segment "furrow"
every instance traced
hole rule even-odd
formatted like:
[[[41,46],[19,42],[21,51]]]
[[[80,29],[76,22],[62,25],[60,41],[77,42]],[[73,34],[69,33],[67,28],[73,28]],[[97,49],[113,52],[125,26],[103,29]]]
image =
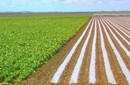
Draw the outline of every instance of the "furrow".
[[[113,23],[120,27],[122,31],[125,31],[128,35],[130,39],[130,32],[123,27],[122,26],[122,25],[113,21],[112,20]]]
[[[122,47],[120,46],[119,42],[115,38],[109,29],[109,28],[112,30],[112,27],[110,27],[110,25],[106,23],[104,24],[106,26],[107,29],[106,29],[108,32],[117,50],[118,50],[119,53],[122,56],[122,58],[128,69],[130,71],[130,59],[127,54],[125,53],[124,49],[122,49]],[[126,47],[125,48],[127,48],[129,50],[130,49],[129,46]],[[115,31],[113,30],[113,33],[116,35]],[[122,41],[119,36],[117,36],[120,39],[120,41]],[[125,46],[125,43],[122,43]],[[109,28],[108,27],[109,26]],[[103,22],[104,23],[104,22]],[[107,24],[107,25],[106,25]],[[108,25],[108,26],[107,26]]]
[[[78,59],[76,64],[72,73],[71,78],[69,83],[71,84],[74,83],[78,83],[78,78],[80,70],[84,56],[86,47],[88,43],[92,30],[92,28],[93,24],[92,23],[91,28],[89,32],[88,37],[86,39],[84,44],[82,48]],[[94,22],[93,21],[93,23],[94,23]]]
[[[117,31],[113,25],[115,24],[113,24],[105,19],[104,19],[115,31],[126,43],[130,46],[130,42],[122,35]]]
[[[93,41],[91,55],[91,57],[89,71],[89,83],[90,83],[94,84],[96,81],[96,68],[95,70],[96,66],[95,64],[96,62],[96,45],[97,31],[97,21],[96,23],[97,19],[95,22],[95,28],[94,26],[95,31]]]
[[[125,76],[127,81],[128,81],[128,84],[130,84],[130,73],[123,60],[121,56],[115,46],[108,33],[105,26],[104,25],[101,19],[101,23],[105,32],[111,46],[116,56],[118,62],[121,68],[121,69]]]
[[[101,17],[99,21],[102,28],[102,31],[104,39],[105,45],[108,55],[109,61],[110,59],[111,69],[114,75],[116,82],[117,85],[120,84],[128,84],[124,75],[121,69],[119,64],[118,63],[118,62],[116,58],[115,51],[114,53],[113,49],[110,44],[104,29],[103,28],[103,27],[101,23]],[[104,26],[106,27],[105,24]],[[105,67],[104,66],[104,68],[105,68]]]
[[[130,31],[130,29],[129,28],[130,26],[128,26],[127,22],[126,21],[121,19],[117,20],[114,19],[113,21],[123,27]],[[124,23],[124,21],[125,21],[125,22]],[[124,25],[121,25],[122,24]]]
[[[115,27],[119,29],[117,30],[120,30],[124,35],[130,39],[130,36],[127,34],[122,30],[120,29],[123,27],[121,27],[117,24],[113,22],[106,18],[107,20],[113,24],[114,24]]]
[[[101,45],[103,56],[105,68],[106,70],[105,69],[107,77],[109,83],[116,84],[116,82],[113,74],[111,69],[110,64],[108,57],[108,53],[107,53],[105,45],[103,36],[101,28],[99,21],[98,20],[100,34],[101,40]]]
[[[121,47],[125,52],[130,59],[130,53],[127,49],[121,42],[113,32],[109,26],[103,21],[105,20],[102,20],[110,31],[111,32],[113,36],[119,44]]]
[[[77,47],[81,41],[85,34],[88,29],[89,26],[92,21],[92,19],[87,26],[83,33],[78,40],[74,45],[73,47],[69,53],[66,57],[62,64],[60,66],[57,70],[53,77],[51,81],[53,83],[58,83],[59,80],[61,75],[63,72],[66,66],[70,60],[75,51]]]
[[[86,31],[85,35],[82,40],[79,44],[76,50],[75,51],[75,52],[69,62],[62,74],[60,78],[60,81],[57,83],[60,85],[68,85],[73,71],[78,59],[83,45],[87,36],[88,36],[92,23],[91,23],[89,27],[88,28],[87,33]],[[91,47],[86,47],[86,49],[89,49]],[[78,84],[80,81],[79,80],[79,76],[78,79]],[[84,58],[82,62],[86,62],[84,60]],[[84,65],[81,65],[81,69],[83,66]],[[90,39],[89,42],[87,43],[90,43]],[[92,32],[94,31],[93,29]],[[87,51],[86,50],[86,52],[87,52]],[[81,73],[81,70],[80,71]],[[80,75],[80,74],[79,73],[79,75]],[[82,75],[82,77],[83,77],[83,76]],[[83,82],[83,81],[82,80],[82,82]]]

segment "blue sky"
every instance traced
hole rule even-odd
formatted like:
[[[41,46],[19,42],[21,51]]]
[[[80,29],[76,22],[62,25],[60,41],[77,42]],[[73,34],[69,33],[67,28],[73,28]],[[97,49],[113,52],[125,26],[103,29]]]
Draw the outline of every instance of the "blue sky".
[[[64,12],[75,12],[80,11],[78,12],[87,11],[115,11],[126,10],[130,10],[130,0],[0,0],[0,12],[13,11],[15,12],[24,11],[41,12],[61,12],[59,11]]]

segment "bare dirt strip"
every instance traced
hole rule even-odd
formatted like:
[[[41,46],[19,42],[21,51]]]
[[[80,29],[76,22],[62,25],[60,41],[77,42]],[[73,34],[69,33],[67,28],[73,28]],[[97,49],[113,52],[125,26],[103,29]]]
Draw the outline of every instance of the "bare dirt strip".
[[[118,24],[125,28],[125,29],[130,31],[130,21],[126,19],[123,18],[125,17],[122,17],[118,19],[114,18],[112,18],[113,21]]]
[[[26,80],[25,80],[19,85],[130,85],[130,37],[129,32],[130,34],[129,27],[127,30],[126,28],[128,25],[126,24],[127,26],[123,26],[124,23],[120,23],[124,21],[128,23],[129,23],[128,19],[125,17],[111,17],[97,16],[93,16],[91,20],[85,25],[83,27],[63,48],[51,59],[50,58],[49,62],[44,65],[40,68],[34,73]],[[117,20],[121,22],[117,22],[117,21]],[[127,32],[126,34],[124,33]]]

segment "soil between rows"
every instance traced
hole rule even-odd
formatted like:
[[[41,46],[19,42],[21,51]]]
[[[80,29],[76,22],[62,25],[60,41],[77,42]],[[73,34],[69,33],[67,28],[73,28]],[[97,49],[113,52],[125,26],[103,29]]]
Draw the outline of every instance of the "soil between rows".
[[[113,49],[112,49],[110,44],[105,33],[104,28],[103,30],[102,28],[104,37],[107,53],[108,51],[108,55],[111,67],[113,73],[115,78],[116,82],[117,85],[128,85],[127,80],[126,82],[125,76],[124,76],[120,67],[117,60],[115,53],[113,51]],[[106,32],[108,32],[111,37],[113,35],[108,31]],[[106,28],[108,29],[107,26]],[[119,46],[119,45],[118,44],[118,46]]]
[[[124,56],[122,58],[126,64],[130,72],[130,59],[129,58],[119,44],[117,40],[116,42],[116,40],[113,36],[112,34],[108,29],[107,27],[107,30],[109,33],[117,49],[121,55],[122,56]],[[120,37],[112,28],[111,29],[114,33],[124,46],[126,45],[126,43],[122,41],[124,40],[121,38]],[[130,47],[128,47],[130,46],[124,47],[128,49],[129,52],[130,50],[129,51]],[[108,26],[110,26],[109,24]],[[129,44],[127,44],[127,45],[128,45]]]
[[[123,26],[119,24],[122,28],[123,27],[128,31],[130,31],[130,30],[126,29],[126,28],[130,27],[130,24],[129,26],[130,23],[127,23],[129,21],[127,20],[120,19],[122,20],[118,21],[118,23],[123,23]]]
[[[70,81],[71,75],[72,74],[73,70],[77,62],[78,59],[83,45],[87,37],[88,37],[88,33],[90,31],[90,25],[85,35],[80,43],[78,46],[74,54],[71,59],[70,62],[68,64],[64,72],[63,72],[63,75],[61,76],[61,81],[59,82],[59,85],[69,85],[69,81]],[[80,80],[78,81],[79,84],[80,82],[84,82],[83,77],[81,78],[79,77]],[[82,69],[82,67],[84,67],[85,65],[82,65],[81,68]],[[83,59],[83,63],[85,61],[85,59]],[[92,41],[90,40],[90,41]],[[87,53],[87,51],[86,52]],[[80,71],[81,72],[81,71]],[[80,75],[79,75],[80,76]]]

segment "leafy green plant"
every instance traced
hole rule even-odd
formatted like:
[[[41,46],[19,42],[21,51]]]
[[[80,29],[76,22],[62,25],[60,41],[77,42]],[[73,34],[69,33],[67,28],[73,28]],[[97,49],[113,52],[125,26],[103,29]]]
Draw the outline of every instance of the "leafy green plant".
[[[0,17],[0,82],[4,82],[4,84],[7,84],[9,82],[19,82],[23,79],[30,75],[33,72],[41,65],[48,61],[67,41],[77,32],[79,31],[81,27],[85,24],[90,17],[27,17],[14,17],[10,18],[8,17],[4,18]]]

